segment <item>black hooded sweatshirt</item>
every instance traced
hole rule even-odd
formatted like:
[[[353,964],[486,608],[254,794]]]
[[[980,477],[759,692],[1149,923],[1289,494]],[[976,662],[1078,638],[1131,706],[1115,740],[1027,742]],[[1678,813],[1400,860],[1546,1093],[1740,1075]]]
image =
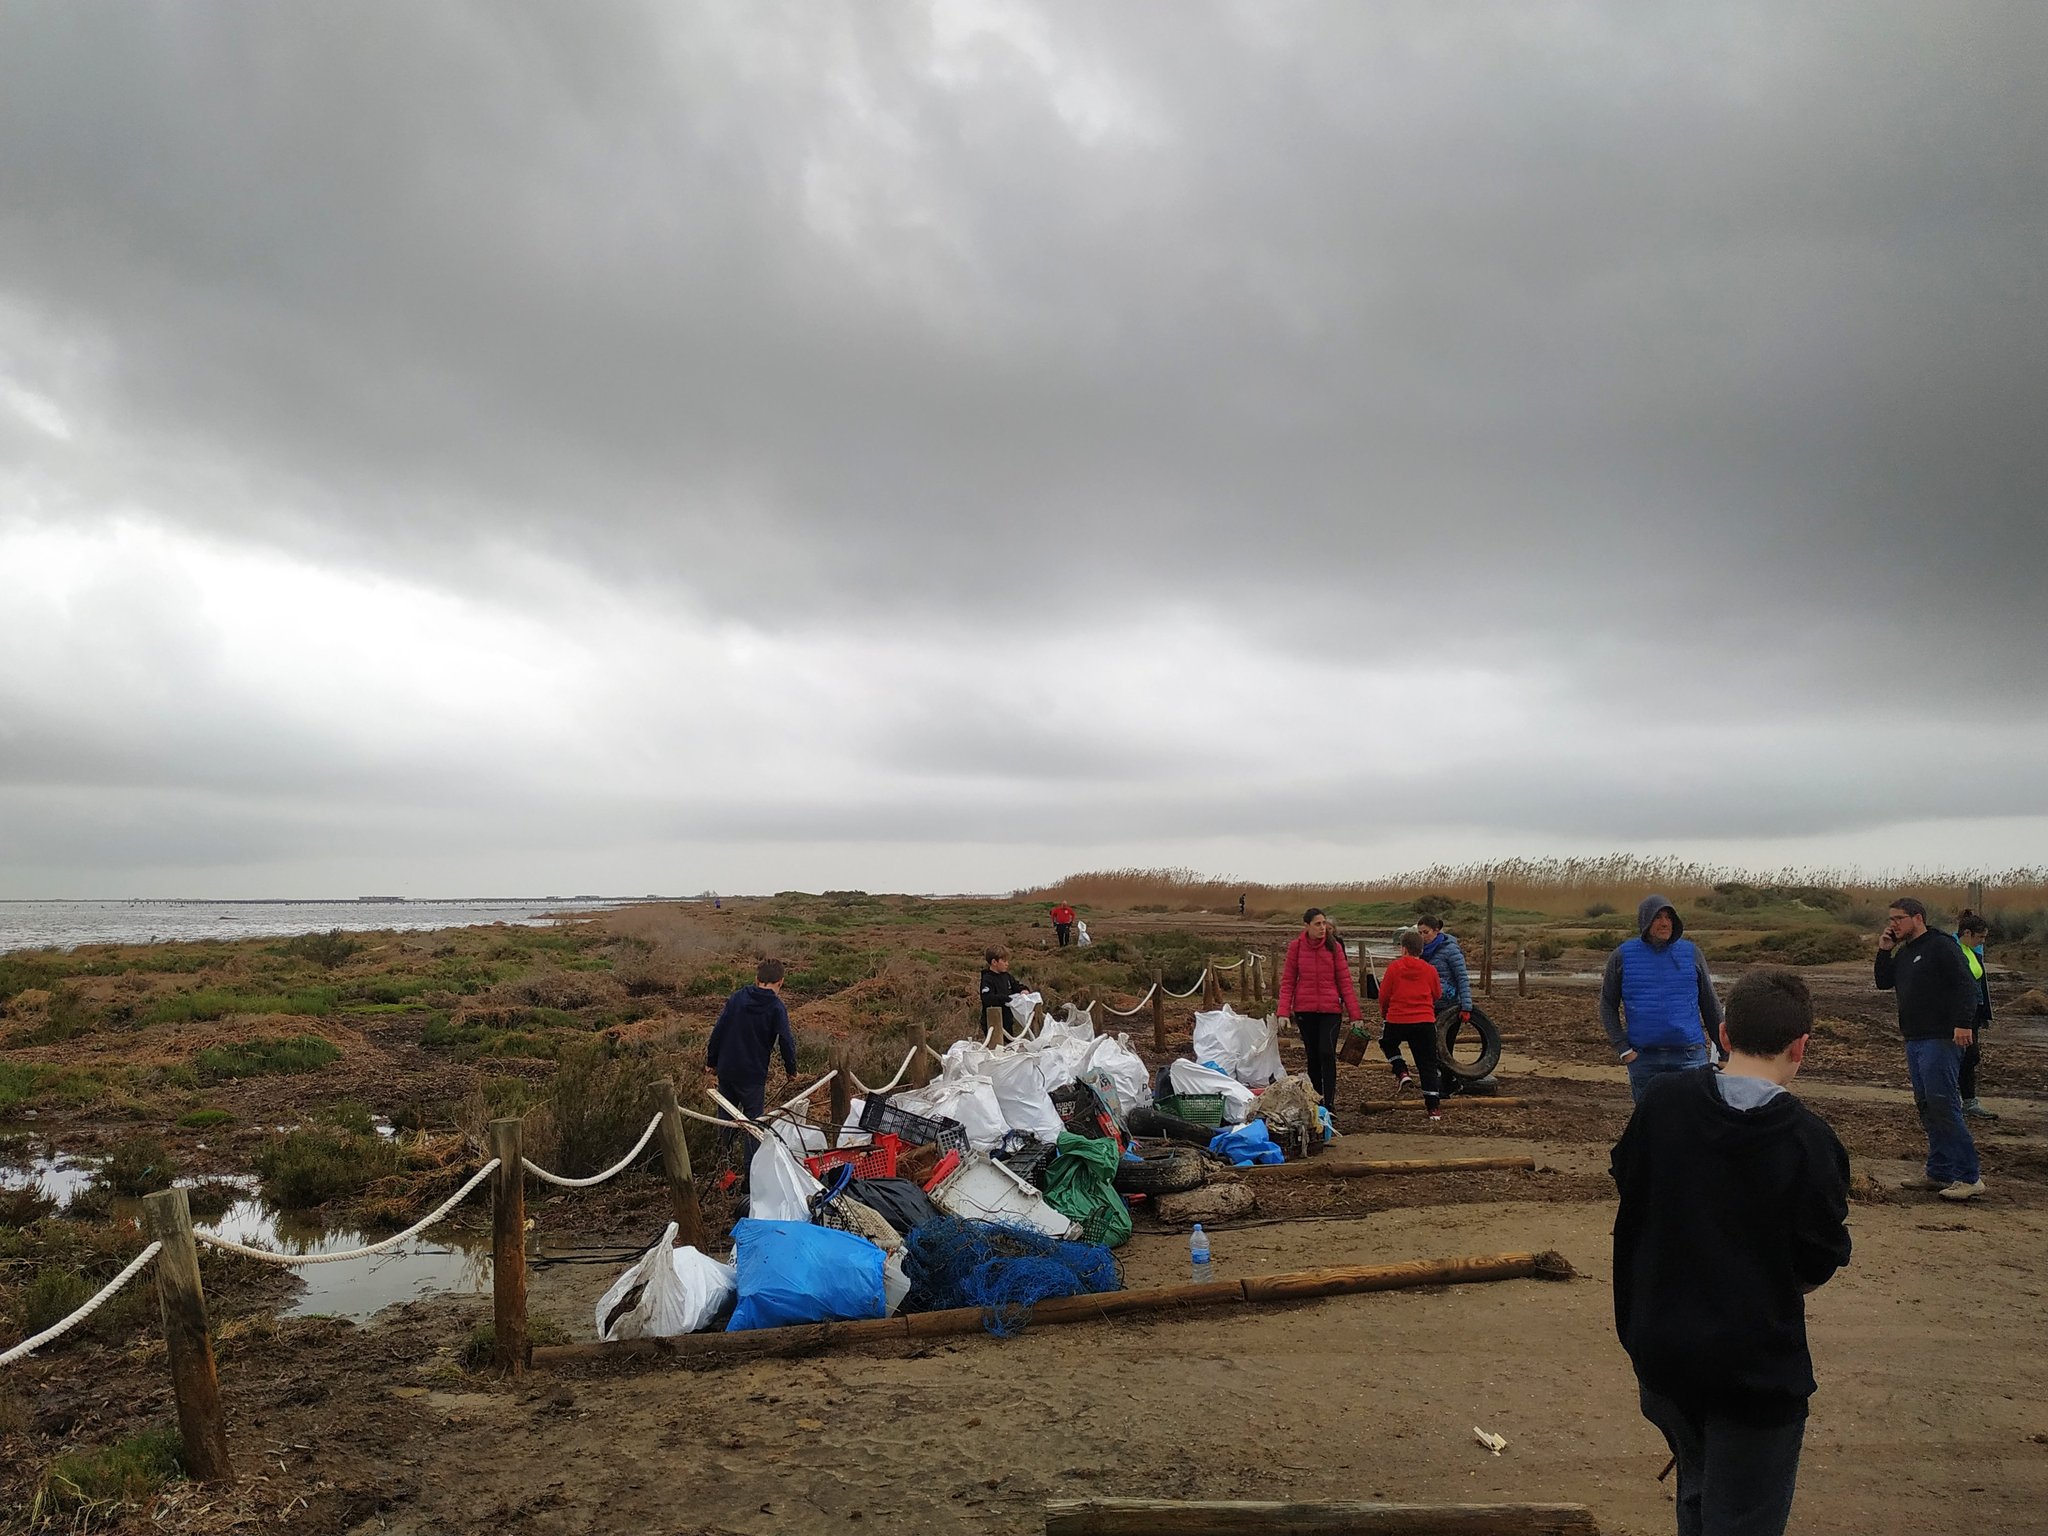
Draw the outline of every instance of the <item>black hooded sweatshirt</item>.
[[[1788,1091],[1746,1111],[1724,1102],[1712,1067],[1662,1076],[1651,1083],[1610,1157],[1621,1200],[1613,1235],[1614,1297],[1618,1335],[1644,1385],[1696,1411],[1711,1411],[1760,1425],[1789,1423],[1803,1416],[1815,1385],[1805,1331],[1803,1292],[1827,1281],[1849,1259],[1847,1154],[1829,1126]]]

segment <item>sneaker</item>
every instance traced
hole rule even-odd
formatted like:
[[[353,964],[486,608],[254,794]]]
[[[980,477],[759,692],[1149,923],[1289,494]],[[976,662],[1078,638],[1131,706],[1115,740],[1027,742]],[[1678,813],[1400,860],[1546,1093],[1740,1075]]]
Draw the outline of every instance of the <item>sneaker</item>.
[[[1959,1180],[1947,1186],[1939,1191],[1940,1198],[1957,1202],[1972,1200],[1984,1193],[1986,1186],[1981,1178],[1973,1183],[1967,1183]]]
[[[1396,1091],[1398,1097],[1405,1094],[1412,1088],[1414,1081],[1412,1074],[1402,1073],[1398,1075]]]
[[[1940,1191],[1949,1187],[1948,1182],[1928,1176],[1922,1175],[1903,1181],[1899,1188],[1909,1191]]]
[[[1983,1107],[1978,1099],[1972,1098],[1962,1101],[1962,1111],[1965,1116],[1988,1121],[1995,1121],[2001,1118],[1998,1114]]]
[[[1442,1118],[1441,1110],[1430,1110],[1427,1115],[1428,1122],[1435,1123],[1441,1122]],[[1978,1187],[1981,1189],[1981,1183]]]

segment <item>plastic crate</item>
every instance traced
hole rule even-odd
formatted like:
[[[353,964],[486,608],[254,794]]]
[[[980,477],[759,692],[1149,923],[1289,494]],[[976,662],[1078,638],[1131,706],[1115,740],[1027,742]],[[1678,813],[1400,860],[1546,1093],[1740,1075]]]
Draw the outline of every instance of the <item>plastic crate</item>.
[[[871,1146],[831,1149],[805,1157],[803,1161],[813,1176],[822,1180],[829,1171],[843,1164],[853,1164],[853,1177],[861,1179],[883,1179],[895,1177],[898,1157],[902,1149],[902,1142],[895,1135],[876,1135]]]
[[[1163,1096],[1154,1102],[1159,1113],[1196,1124],[1220,1127],[1223,1121],[1224,1095],[1198,1093]]]
[[[864,1099],[860,1127],[878,1136],[889,1135],[911,1143],[939,1146],[943,1150],[965,1154],[971,1147],[964,1128],[959,1122],[945,1118],[932,1118],[896,1107],[885,1095],[875,1094]]]

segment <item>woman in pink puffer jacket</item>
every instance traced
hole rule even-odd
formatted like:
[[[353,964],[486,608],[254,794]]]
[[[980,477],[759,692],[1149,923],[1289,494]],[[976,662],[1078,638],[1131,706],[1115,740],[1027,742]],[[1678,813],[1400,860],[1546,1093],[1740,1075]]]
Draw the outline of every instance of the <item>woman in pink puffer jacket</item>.
[[[1341,945],[1331,941],[1330,922],[1321,909],[1311,908],[1304,915],[1304,932],[1289,943],[1280,977],[1277,1012],[1282,1025],[1292,1018],[1303,1039],[1311,1083],[1327,1109],[1334,1114],[1336,1106],[1336,1045],[1342,1025],[1359,1020],[1360,1010],[1347,956]]]

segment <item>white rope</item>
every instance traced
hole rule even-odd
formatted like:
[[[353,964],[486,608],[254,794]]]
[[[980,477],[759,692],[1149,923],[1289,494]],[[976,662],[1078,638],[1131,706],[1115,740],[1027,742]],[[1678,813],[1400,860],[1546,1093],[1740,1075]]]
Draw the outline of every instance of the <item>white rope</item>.
[[[723,1096],[715,1087],[707,1090],[708,1096],[720,1107],[733,1117],[734,1128],[744,1130],[758,1141],[766,1139],[766,1133],[749,1119],[741,1109]]]
[[[1170,999],[1184,999],[1193,996],[1201,990],[1208,978],[1209,973],[1206,967],[1191,988],[1184,992],[1165,991],[1165,996]]]
[[[879,1088],[870,1087],[848,1068],[848,1074],[854,1086],[865,1096],[871,1096],[892,1091],[902,1082],[916,1056],[918,1047],[913,1045],[907,1053],[893,1078]]]
[[[749,1128],[743,1121],[726,1119],[696,1111],[687,1107],[679,1107],[679,1111],[683,1116],[709,1125],[736,1130]]]
[[[836,1069],[827,1073],[818,1080],[782,1104],[782,1109],[793,1109],[800,1104],[804,1104],[817,1090],[827,1085],[838,1075]]]
[[[1150,1001],[1154,993],[1160,989],[1156,982],[1133,1007],[1127,1010],[1119,1010],[1109,1006],[1105,1000],[1101,1000],[1105,1011],[1116,1017],[1132,1017],[1141,1012]]]
[[[657,1112],[651,1119],[635,1145],[622,1159],[610,1168],[592,1176],[575,1178],[559,1175],[549,1171],[522,1156],[521,1162],[526,1172],[556,1187],[574,1189],[593,1187],[615,1177],[633,1163],[646,1147],[659,1126],[662,1116]]]
[[[0,1354],[0,1366],[8,1365],[62,1336],[89,1317],[157,1256],[162,1247],[161,1241],[152,1241],[109,1283],[73,1313],[39,1333],[22,1341]]]
[[[1211,969],[1221,971],[1239,969],[1245,962],[1241,956],[1237,961],[1225,963],[1221,962],[1212,962]]]
[[[212,1247],[262,1261],[289,1267],[300,1267],[360,1258],[387,1250],[413,1237],[441,1220],[500,1166],[500,1159],[492,1158],[439,1207],[411,1227],[386,1239],[355,1249],[330,1253],[295,1255],[246,1246],[203,1229],[194,1229],[195,1239]]]

